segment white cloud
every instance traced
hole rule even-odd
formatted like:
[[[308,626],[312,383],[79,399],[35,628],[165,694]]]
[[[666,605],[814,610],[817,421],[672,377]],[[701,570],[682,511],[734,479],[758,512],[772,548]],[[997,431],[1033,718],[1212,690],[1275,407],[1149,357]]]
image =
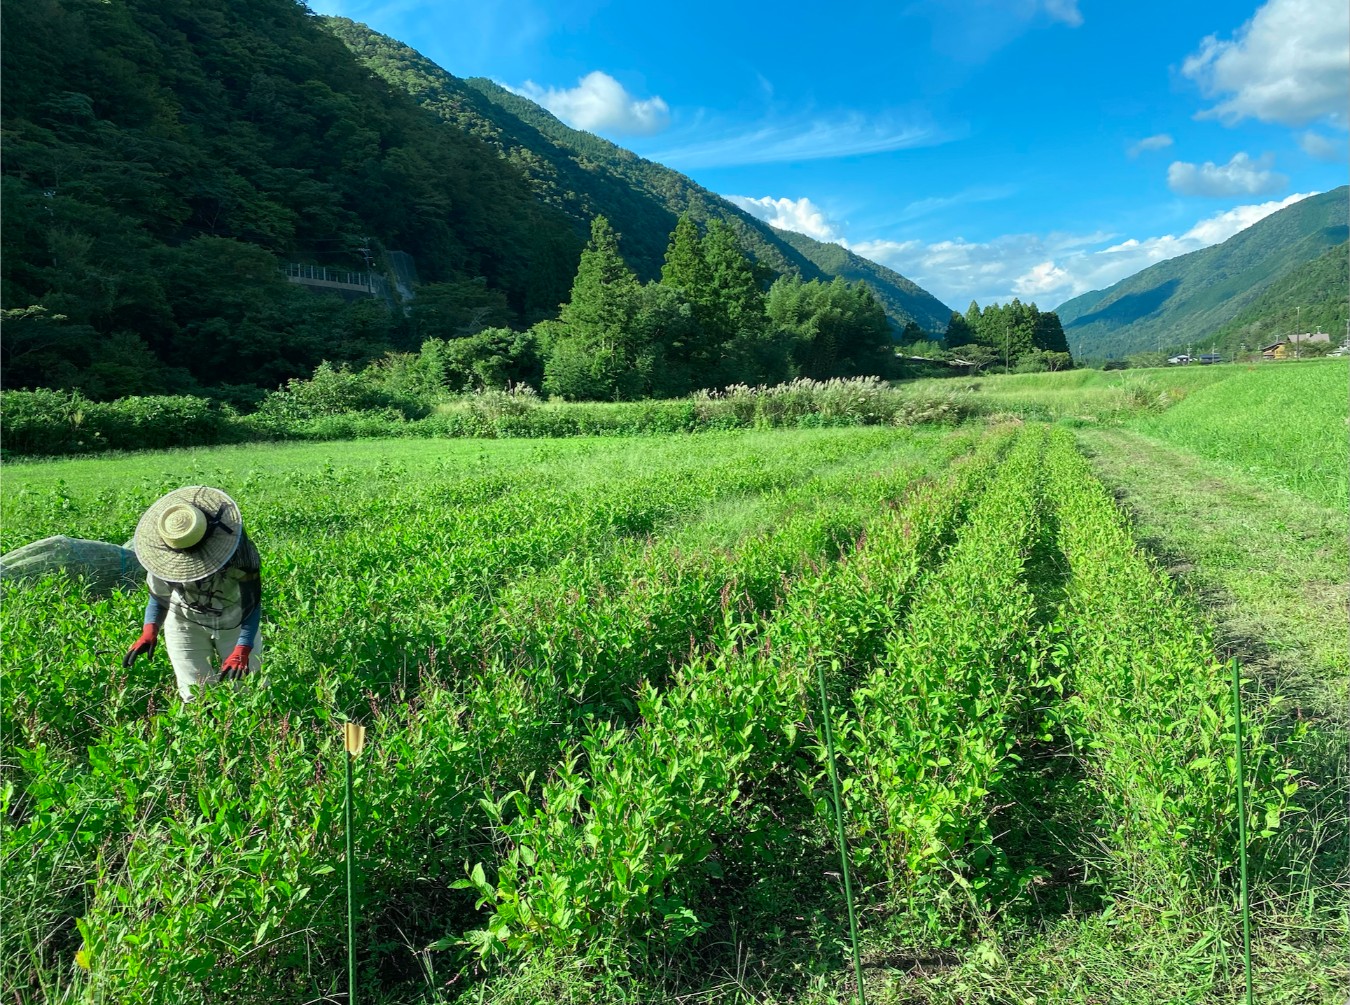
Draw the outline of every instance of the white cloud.
[[[1314,131],[1306,131],[1300,138],[1300,145],[1307,154],[1317,160],[1333,161],[1346,159],[1347,149],[1345,140],[1335,141]]]
[[[1200,116],[1217,118],[1229,126],[1249,118],[1297,127],[1322,118],[1344,127],[1347,120],[1347,95],[1350,90],[1350,6],[1343,0],[1270,0],[1227,41],[1208,35],[1198,50],[1183,62],[1182,73],[1196,81],[1205,97],[1222,99]]]
[[[1179,195],[1218,197],[1247,196],[1271,194],[1285,187],[1288,177],[1270,170],[1274,158],[1268,155],[1254,161],[1244,152],[1238,152],[1223,166],[1208,161],[1202,165],[1178,161],[1171,164],[1168,170],[1168,185]]]
[[[1164,149],[1173,145],[1174,141],[1170,135],[1164,133],[1143,138],[1131,146],[1128,151],[1130,157],[1136,157],[1142,152]]]
[[[758,198],[730,195],[727,199],[747,212],[775,227],[801,233],[820,241],[836,241],[839,236],[823,211],[805,197],[797,199],[765,197]]]
[[[1064,269],[1058,266],[1052,261],[1047,261],[1038,264],[1014,281],[1014,289],[1018,295],[1033,298],[1039,295],[1043,297],[1049,293],[1056,293],[1072,283],[1072,276]]]
[[[1082,26],[1083,18],[1078,8],[1078,0],[1043,0],[1043,7],[1046,13],[1051,19],[1060,21],[1072,27]]]
[[[669,106],[658,96],[643,100],[636,99],[615,79],[602,71],[593,71],[580,79],[576,87],[569,89],[544,88],[527,80],[516,92],[542,105],[564,122],[575,128],[589,131],[645,135],[659,132],[668,126],[670,119]]]
[[[888,115],[870,118],[854,111],[827,118],[799,117],[785,121],[770,121],[749,129],[731,128],[718,129],[702,125],[691,133],[689,141],[669,148],[644,154],[651,159],[684,170],[700,168],[838,158],[935,145],[945,142],[953,136],[926,122],[909,120]]]
[[[1105,233],[1075,234],[1062,233],[1004,235],[987,242],[970,242],[960,239],[936,242],[876,240],[845,244],[854,252],[877,261],[907,276],[949,305],[961,309],[973,298],[982,304],[1008,301],[1014,296],[1038,302],[1044,309],[1091,290],[1105,288],[1155,263],[1220,243],[1265,217],[1314,193],[1299,193],[1277,201],[1239,206],[1203,219],[1178,236],[1169,234],[1141,239],[1113,240],[1119,236]]]

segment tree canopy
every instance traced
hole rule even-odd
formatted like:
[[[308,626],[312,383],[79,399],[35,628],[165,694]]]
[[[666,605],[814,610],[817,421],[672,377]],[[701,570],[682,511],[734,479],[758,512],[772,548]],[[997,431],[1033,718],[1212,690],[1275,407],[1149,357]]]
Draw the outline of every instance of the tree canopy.
[[[408,344],[414,337],[400,313],[315,296],[284,281],[279,266],[289,261],[365,269],[358,247],[402,250],[414,256],[423,277],[434,282],[479,280],[505,300],[512,321],[551,314],[565,293],[580,244],[567,217],[536,200],[526,178],[480,139],[450,129],[370,74],[300,6],[289,0],[125,0],[101,4],[37,0],[2,7],[7,37],[24,41],[6,48],[0,97],[5,126],[2,294],[8,307],[45,306],[48,320],[6,340],[3,361],[7,386],[61,384],[98,396],[276,382],[311,370],[321,358],[359,359]]]

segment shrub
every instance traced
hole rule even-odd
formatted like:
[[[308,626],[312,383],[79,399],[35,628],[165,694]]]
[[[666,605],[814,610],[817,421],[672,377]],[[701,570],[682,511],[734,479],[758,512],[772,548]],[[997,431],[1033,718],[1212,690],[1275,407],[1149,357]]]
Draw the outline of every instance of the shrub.
[[[92,429],[92,435],[103,440],[109,449],[160,449],[178,446],[200,446],[218,443],[231,439],[229,415],[208,399],[191,396],[133,396],[106,403],[97,403],[88,410],[85,426]]]
[[[679,399],[614,402],[543,403],[529,384],[508,384],[505,389],[484,388],[432,407],[427,399],[391,391],[379,382],[409,361],[393,357],[361,373],[323,363],[310,380],[294,380],[268,396],[256,413],[240,417],[233,408],[190,396],[124,398],[112,403],[93,403],[76,392],[42,391],[4,392],[4,449],[17,454],[54,454],[112,449],[146,449],[258,440],[329,440],[388,436],[453,437],[561,437],[583,435],[636,435],[750,428],[857,426],[957,422],[978,412],[968,395],[908,392],[873,377],[817,381],[804,378],[773,386],[736,385]]]
[[[85,411],[92,403],[77,391],[31,390],[0,392],[0,443],[6,451],[21,454],[59,454],[81,449],[84,436],[82,429]]]
[[[243,433],[234,426],[234,415],[206,399],[193,396],[131,396],[111,402],[91,402],[78,392],[39,390],[3,392],[3,448],[18,454],[61,454],[118,449],[159,449],[176,446],[199,446],[241,439]]]
[[[486,388],[473,393],[467,399],[470,412],[487,423],[495,423],[504,418],[517,418],[527,415],[539,406],[540,402],[537,394],[533,388],[526,384],[512,384],[508,383],[504,389]]]
[[[321,363],[310,380],[292,379],[282,388],[268,395],[258,411],[265,416],[289,422],[302,421],[348,413],[393,409],[406,419],[424,417],[430,410],[426,402],[414,396],[389,390],[378,385],[371,372],[355,373],[346,364],[336,368],[326,361]]]

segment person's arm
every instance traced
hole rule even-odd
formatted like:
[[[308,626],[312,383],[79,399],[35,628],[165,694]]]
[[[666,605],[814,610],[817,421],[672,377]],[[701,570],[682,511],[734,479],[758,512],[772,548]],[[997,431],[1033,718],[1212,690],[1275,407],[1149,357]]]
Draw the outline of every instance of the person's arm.
[[[222,663],[222,677],[227,680],[241,677],[249,672],[249,657],[256,643],[260,625],[262,595],[260,573],[256,572],[240,582],[241,604],[245,613],[240,623],[240,633],[235,649]]]
[[[254,597],[250,608],[246,608],[247,612],[241,623],[241,629],[238,641],[238,646],[245,646],[251,649],[255,646],[260,626],[261,610],[261,587],[256,585],[253,591]]]
[[[148,598],[143,621],[146,626],[155,626],[157,630],[163,623],[168,613],[169,601],[169,596],[161,597],[150,591]]]
[[[160,629],[168,612],[169,597],[160,595],[155,592],[157,582],[151,577],[146,577],[150,590],[143,620],[143,629],[141,635],[124,656],[123,667],[130,669],[138,655],[145,654],[148,659],[153,659]]]

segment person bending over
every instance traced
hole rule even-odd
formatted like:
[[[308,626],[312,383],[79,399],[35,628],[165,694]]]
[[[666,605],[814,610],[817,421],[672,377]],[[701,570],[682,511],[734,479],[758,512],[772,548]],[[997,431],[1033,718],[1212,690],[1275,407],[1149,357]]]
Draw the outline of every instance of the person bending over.
[[[123,665],[129,669],[142,652],[151,658],[162,635],[183,701],[192,701],[192,688],[243,677],[259,670],[262,641],[260,637],[261,597],[260,556],[244,529],[238,505],[221,490],[205,486],[188,486],[169,493],[155,502],[140,518],[133,541],[137,558],[146,569],[149,592],[142,634],[126,654]],[[220,657],[219,671],[213,664],[213,653]]]

